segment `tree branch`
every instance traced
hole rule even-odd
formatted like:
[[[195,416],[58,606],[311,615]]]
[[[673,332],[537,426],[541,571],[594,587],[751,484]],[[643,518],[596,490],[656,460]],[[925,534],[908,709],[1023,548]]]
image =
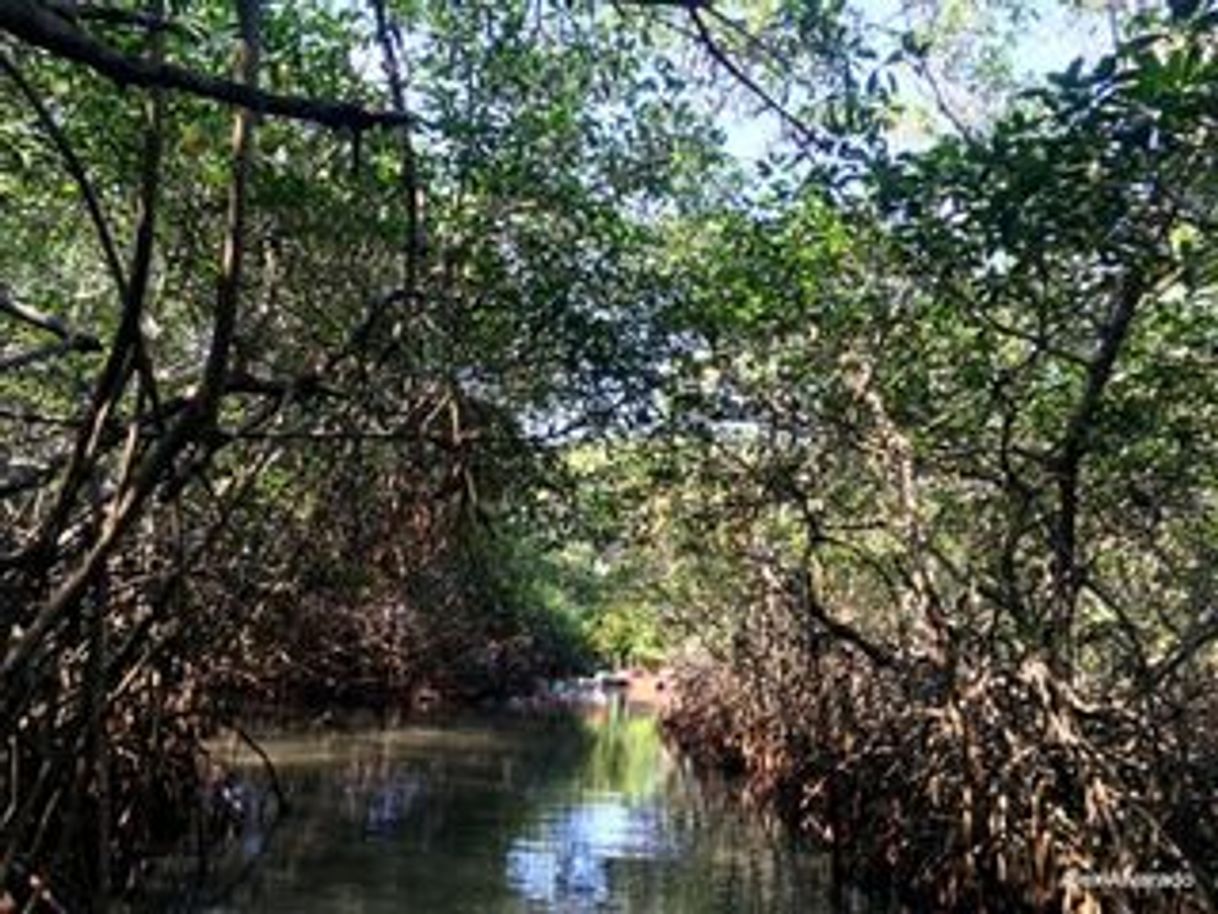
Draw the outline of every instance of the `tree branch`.
[[[127,56],[100,42],[52,11],[32,0],[0,0],[0,29],[62,58],[83,64],[120,84],[171,89],[250,109],[259,113],[316,123],[331,128],[359,131],[375,128],[407,125],[418,120],[404,113],[370,111],[356,104],[326,101],[265,92],[247,84],[199,73],[177,65]]]
[[[75,330],[57,317],[43,313],[33,308],[19,303],[12,299],[10,291],[0,283],[0,312],[37,328],[53,334],[70,348],[82,351],[100,351],[102,347],[97,337],[91,334]]]
[[[803,142],[820,148],[825,144],[809,126],[790,112],[758,83],[719,46],[706,22],[699,13],[700,4],[692,4],[686,6],[700,42],[715,62],[721,66],[742,85],[759,99],[765,108],[774,113],[796,133]]]

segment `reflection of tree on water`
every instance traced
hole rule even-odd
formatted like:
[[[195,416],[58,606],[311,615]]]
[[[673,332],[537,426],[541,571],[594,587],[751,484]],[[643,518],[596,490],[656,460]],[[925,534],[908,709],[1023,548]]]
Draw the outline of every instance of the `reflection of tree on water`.
[[[562,910],[591,909],[610,899],[609,867],[614,860],[657,859],[676,850],[664,835],[658,810],[651,805],[631,807],[622,797],[610,796],[563,810],[556,818],[545,821],[536,836],[516,839],[507,853],[507,873],[509,883],[531,901],[562,905]]]
[[[423,778],[412,773],[396,774],[373,790],[367,800],[364,825],[365,834],[371,835],[390,834],[403,824],[419,799],[425,795],[425,782]]]
[[[514,899],[499,867],[511,838],[529,816],[535,797],[553,783],[565,783],[587,757],[590,735],[573,720],[531,721],[508,720],[369,733],[365,732],[269,741],[291,801],[293,813],[273,841],[267,862],[240,893],[237,910],[262,912],[349,911],[392,911],[499,910]]]
[[[565,783],[552,783],[535,804],[530,823],[512,841],[504,858],[504,876],[527,909],[579,914],[603,910],[658,911],[686,914],[757,912],[821,912],[830,910],[817,887],[826,884],[823,877],[809,872],[809,861],[741,816],[729,792],[698,781],[692,770],[665,752],[654,717],[628,714],[619,704],[610,703],[585,714],[591,739],[582,763]]]
[[[273,751],[293,811],[272,839],[265,862],[224,911],[273,914],[402,914],[406,912],[584,912],[610,910],[680,914],[829,911],[810,899],[799,865],[776,851],[719,791],[707,791],[663,750],[654,719],[629,715],[607,704],[590,720],[522,718],[287,741]]]
[[[594,910],[612,898],[611,871],[619,862],[631,860],[656,860],[679,853],[671,831],[667,828],[658,798],[665,763],[654,718],[627,715],[618,701],[592,709],[586,718],[593,739],[583,763],[574,773],[574,781],[558,791],[554,801],[540,804],[528,832],[514,839],[506,855],[506,874],[509,884],[531,902],[566,911]]]

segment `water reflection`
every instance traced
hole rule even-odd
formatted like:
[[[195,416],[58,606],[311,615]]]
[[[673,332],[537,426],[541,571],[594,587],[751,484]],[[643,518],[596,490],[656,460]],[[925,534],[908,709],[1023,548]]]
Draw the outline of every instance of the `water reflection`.
[[[703,787],[662,746],[654,720],[614,706],[586,720],[522,719],[454,722],[446,725],[268,741],[293,807],[254,872],[212,912],[322,912],[571,912],[829,912],[823,867],[748,820],[720,792]]]
[[[666,840],[658,811],[648,806],[631,806],[620,797],[611,795],[561,811],[557,817],[543,820],[528,837],[515,838],[507,854],[508,882],[529,900],[568,910],[595,910],[611,898],[610,865],[616,861],[635,860],[659,861],[676,853],[675,843]]]

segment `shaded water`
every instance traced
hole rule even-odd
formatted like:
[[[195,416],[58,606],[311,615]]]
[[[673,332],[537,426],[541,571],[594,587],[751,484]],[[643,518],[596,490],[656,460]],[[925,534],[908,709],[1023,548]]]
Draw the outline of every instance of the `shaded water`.
[[[213,912],[373,914],[377,912],[727,912],[818,912],[831,910],[823,863],[762,829],[719,791],[702,785],[662,746],[655,720],[612,707],[584,719],[496,719],[266,741],[293,809],[270,839],[252,827],[242,843],[242,854],[258,863]]]

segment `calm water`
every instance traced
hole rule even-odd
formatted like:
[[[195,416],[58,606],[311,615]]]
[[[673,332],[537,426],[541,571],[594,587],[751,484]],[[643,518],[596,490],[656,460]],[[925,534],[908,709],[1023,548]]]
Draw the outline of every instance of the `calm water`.
[[[291,814],[269,835],[254,826],[245,834],[240,855],[251,868],[223,900],[208,906],[210,912],[272,912],[349,914],[475,912],[801,912],[831,911],[823,864],[763,830],[717,791],[703,787],[662,746],[653,717],[605,709],[582,720],[492,720],[266,741],[292,805]]]

